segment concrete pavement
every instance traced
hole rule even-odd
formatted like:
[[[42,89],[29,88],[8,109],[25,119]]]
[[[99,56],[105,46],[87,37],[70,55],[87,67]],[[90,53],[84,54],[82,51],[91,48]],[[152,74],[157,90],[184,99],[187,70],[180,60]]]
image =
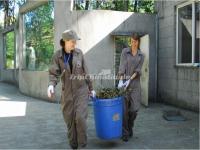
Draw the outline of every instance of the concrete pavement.
[[[66,130],[67,130],[63,119],[59,104],[48,102],[22,95],[15,86],[0,82],[0,149],[66,149],[70,148],[67,142]],[[162,104],[154,103],[150,103],[150,107],[146,108],[142,107],[136,120],[134,136],[129,142],[122,142],[120,139],[118,140],[107,141],[101,140],[96,137],[92,107],[93,106],[89,106],[88,131],[88,144],[87,148],[98,149],[162,149],[160,148],[169,149],[199,149],[199,114],[194,112],[180,109]],[[180,110],[183,115],[187,118],[187,121],[165,121],[162,116],[164,110]]]

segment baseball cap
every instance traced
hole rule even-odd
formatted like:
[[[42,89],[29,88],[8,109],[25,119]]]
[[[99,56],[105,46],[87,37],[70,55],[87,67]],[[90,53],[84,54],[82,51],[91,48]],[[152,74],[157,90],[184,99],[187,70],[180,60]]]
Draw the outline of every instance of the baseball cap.
[[[80,38],[79,38],[74,30],[65,30],[62,34],[62,39],[65,40],[80,40]]]

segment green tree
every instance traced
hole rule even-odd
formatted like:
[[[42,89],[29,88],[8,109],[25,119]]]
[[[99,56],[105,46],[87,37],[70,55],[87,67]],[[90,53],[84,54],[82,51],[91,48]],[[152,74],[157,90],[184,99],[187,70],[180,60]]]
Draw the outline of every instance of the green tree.
[[[42,6],[41,6],[36,9],[25,14],[26,37],[26,42],[27,46],[30,42],[31,43],[35,50],[36,54],[36,66],[37,70],[46,70],[47,68],[53,53],[54,48],[53,33],[54,28],[53,27],[53,19],[54,21],[53,15],[52,17],[54,7],[52,2],[50,2],[46,4]]]
[[[74,9],[77,10],[100,9],[108,10],[125,11],[135,12],[148,13],[154,13],[154,0],[75,0],[74,3],[75,3],[74,7],[75,5]],[[84,6],[85,4],[85,8]]]
[[[6,68],[9,69],[13,69],[14,67],[14,31],[10,32],[9,31],[6,35]]]
[[[21,6],[23,3],[24,5],[25,0],[0,0],[0,11],[3,11],[4,13],[4,19],[2,20],[0,20],[0,22],[4,22],[3,26],[2,24],[1,27],[1,28],[5,28],[11,25],[16,22],[16,14],[15,12],[18,5],[18,7]]]

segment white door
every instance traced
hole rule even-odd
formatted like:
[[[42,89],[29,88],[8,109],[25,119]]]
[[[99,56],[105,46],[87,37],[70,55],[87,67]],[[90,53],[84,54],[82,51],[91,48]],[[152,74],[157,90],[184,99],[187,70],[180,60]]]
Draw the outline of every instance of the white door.
[[[142,93],[141,91],[142,97],[141,103],[146,106],[148,106],[148,101],[149,93],[148,95],[149,83],[149,35],[144,35],[146,36],[141,37],[140,46],[141,51],[144,53],[145,57],[142,69],[141,83]]]

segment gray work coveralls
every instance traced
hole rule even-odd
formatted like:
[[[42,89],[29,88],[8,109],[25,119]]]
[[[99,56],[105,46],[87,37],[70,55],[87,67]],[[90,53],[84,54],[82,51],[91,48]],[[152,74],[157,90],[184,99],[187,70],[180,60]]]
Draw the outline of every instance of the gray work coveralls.
[[[124,48],[122,51],[120,61],[120,63],[118,75],[121,76],[131,76],[134,74],[133,73],[137,72],[138,75],[131,81],[126,91],[124,101],[124,106],[123,125],[123,136],[129,136],[132,129],[134,125],[134,120],[136,119],[137,113],[139,109],[141,100],[141,86],[140,82],[141,70],[144,60],[144,54],[143,54],[140,49],[134,57],[131,52],[131,48]]]
[[[59,76],[61,79],[62,84],[61,103],[61,107],[63,114],[64,119],[67,125],[68,131],[69,144],[74,147],[80,146],[81,147],[86,145],[87,143],[87,136],[86,129],[87,131],[86,121],[88,113],[88,101],[89,97],[88,96],[89,90],[93,90],[92,83],[88,74],[88,70],[86,65],[85,62],[82,51],[79,49],[74,49],[72,53],[73,55],[72,66],[73,64],[72,73],[71,72],[70,68],[69,63],[67,63],[67,67],[65,70],[64,58],[63,60],[64,54],[64,53],[62,49],[56,52],[53,56],[51,65],[49,69],[49,85],[54,85],[54,88],[55,87],[59,80]],[[77,78],[77,76],[82,77],[86,76],[87,78],[85,79]]]

